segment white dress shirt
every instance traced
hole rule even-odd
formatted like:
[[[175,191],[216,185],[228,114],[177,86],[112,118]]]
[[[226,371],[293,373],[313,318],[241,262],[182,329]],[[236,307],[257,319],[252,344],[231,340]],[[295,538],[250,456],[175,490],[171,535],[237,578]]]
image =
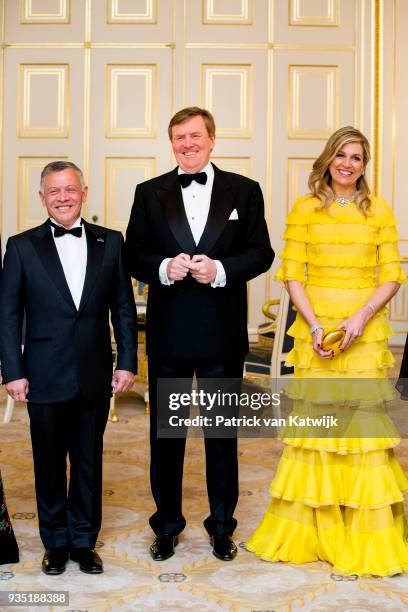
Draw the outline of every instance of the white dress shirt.
[[[51,225],[52,233],[59,257],[69,289],[77,309],[79,309],[85,279],[87,263],[87,242],[85,228],[82,226],[82,236],[78,237],[68,234],[55,238],[54,234],[55,230]],[[78,218],[72,227],[81,227],[81,218]],[[50,220],[57,225],[61,225],[53,219]]]
[[[203,233],[208,218],[214,177],[214,169],[210,162],[201,171],[207,173],[207,181],[205,185],[199,183],[193,180],[189,186],[182,189],[182,194],[185,211],[190,228],[196,245],[198,244]],[[226,285],[226,276],[224,268],[222,264],[219,260],[214,260],[217,270],[215,281],[210,285],[213,287],[222,287]],[[162,284],[168,285],[174,282],[169,280],[167,274],[167,266],[171,258],[165,258],[161,263],[159,270],[159,277]],[[182,174],[185,172],[180,168],[178,168],[178,174]]]

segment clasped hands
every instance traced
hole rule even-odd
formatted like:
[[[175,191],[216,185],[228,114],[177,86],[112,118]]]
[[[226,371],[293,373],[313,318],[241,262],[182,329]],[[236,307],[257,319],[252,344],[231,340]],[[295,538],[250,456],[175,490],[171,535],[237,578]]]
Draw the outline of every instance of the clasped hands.
[[[341,352],[345,351],[353,342],[358,337],[362,336],[365,327],[372,314],[367,306],[363,306],[354,314],[340,323],[337,327],[345,330],[346,334],[339,348]],[[313,347],[316,353],[323,359],[333,359],[333,350],[325,351],[321,348],[324,332],[321,328],[313,336]]]
[[[135,376],[132,372],[124,370],[117,370],[113,373],[112,380],[112,393],[124,392],[130,390],[134,382]],[[27,397],[29,390],[29,381],[25,378],[24,378],[11,381],[5,385],[7,392],[13,400],[23,402],[27,401]]]
[[[191,258],[188,254],[181,253],[170,260],[167,266],[167,277],[172,281],[181,281],[190,273],[193,278],[198,282],[202,284],[206,284],[213,283],[216,277],[217,272],[217,268],[214,260],[205,255],[195,255]]]

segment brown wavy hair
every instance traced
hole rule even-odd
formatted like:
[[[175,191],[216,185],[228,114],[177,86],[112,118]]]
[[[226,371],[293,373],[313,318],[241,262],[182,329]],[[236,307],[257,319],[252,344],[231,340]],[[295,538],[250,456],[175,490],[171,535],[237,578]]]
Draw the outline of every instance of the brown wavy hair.
[[[194,106],[184,108],[177,112],[171,119],[168,128],[168,134],[171,142],[172,138],[172,129],[174,125],[178,125],[183,123],[196,116],[202,116],[209,136],[214,138],[216,133],[216,128],[214,118],[212,114],[206,109]]]
[[[366,137],[357,129],[351,126],[346,126],[339,129],[331,135],[326,144],[324,149],[313,165],[313,169],[309,177],[308,184],[312,196],[319,198],[322,203],[321,209],[328,207],[335,197],[331,184],[332,180],[329,169],[330,165],[343,146],[347,144],[356,142],[361,144],[363,151],[363,173],[358,179],[356,185],[356,196],[355,201],[361,213],[366,217],[371,204],[369,196],[370,190],[364,174],[367,165],[370,159],[370,146]]]

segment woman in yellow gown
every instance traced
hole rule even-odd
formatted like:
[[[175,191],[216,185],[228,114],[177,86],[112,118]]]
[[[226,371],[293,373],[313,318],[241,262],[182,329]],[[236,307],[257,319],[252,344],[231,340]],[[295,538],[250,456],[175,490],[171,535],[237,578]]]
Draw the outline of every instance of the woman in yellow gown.
[[[380,198],[370,195],[364,172],[370,157],[369,143],[362,133],[351,127],[344,127],[335,132],[314,164],[309,180],[310,194],[297,199],[288,217],[281,265],[275,277],[284,283],[298,312],[295,322],[288,333],[294,337],[294,347],[287,358],[287,365],[293,365],[298,386],[306,383],[305,379],[320,378],[319,385],[314,384],[318,394],[319,386],[342,384],[339,379],[377,379],[372,383],[386,386],[387,370],[394,362],[387,343],[393,333],[386,319],[386,305],[406,278],[401,268],[397,242],[396,220],[389,206]],[[400,439],[386,432],[369,437],[309,437],[284,437],[285,448],[270,489],[271,501],[261,522],[245,546],[264,560],[302,563],[323,560],[332,564],[335,573],[345,575],[392,575],[408,570],[407,524],[403,508],[403,491],[408,489],[408,482],[393,452]],[[323,332],[340,326],[347,331],[338,355],[322,349]],[[377,397],[380,404],[387,391]]]

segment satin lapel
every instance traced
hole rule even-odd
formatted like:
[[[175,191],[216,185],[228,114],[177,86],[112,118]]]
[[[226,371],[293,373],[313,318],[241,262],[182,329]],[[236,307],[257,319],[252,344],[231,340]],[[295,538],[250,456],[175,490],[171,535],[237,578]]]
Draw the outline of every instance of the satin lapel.
[[[60,259],[55,244],[50,227],[47,222],[39,228],[38,234],[32,236],[31,240],[36,251],[46,271],[61,295],[75,311],[77,310],[67,283]]]
[[[94,286],[97,281],[102,263],[105,250],[106,232],[92,227],[84,221],[83,224],[85,229],[87,241],[87,262],[84,286],[78,311],[80,313],[85,307]]]
[[[212,191],[208,218],[203,233],[197,246],[196,252],[200,254],[208,254],[227,224],[229,217],[234,207],[234,199],[235,195],[231,186],[225,177],[224,173],[214,166],[214,179]]]
[[[183,252],[193,256],[195,249],[195,242],[186,215],[182,197],[181,188],[178,181],[176,169],[166,177],[161,189],[157,189],[156,193],[159,199],[164,213],[169,224],[171,230],[175,238],[179,244]]]

